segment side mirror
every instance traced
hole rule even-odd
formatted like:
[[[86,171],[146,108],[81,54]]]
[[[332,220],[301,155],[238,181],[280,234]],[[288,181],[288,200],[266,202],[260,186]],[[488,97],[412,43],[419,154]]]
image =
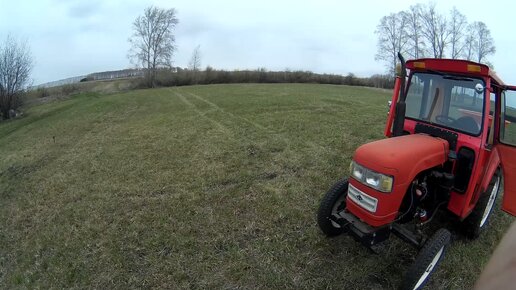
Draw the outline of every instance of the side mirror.
[[[481,93],[484,91],[484,87],[481,83],[477,83],[475,86],[475,91],[480,94]]]

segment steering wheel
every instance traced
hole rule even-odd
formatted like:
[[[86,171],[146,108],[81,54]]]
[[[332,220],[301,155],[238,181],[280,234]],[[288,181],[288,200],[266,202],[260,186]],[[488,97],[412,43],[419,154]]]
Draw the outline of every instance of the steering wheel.
[[[437,115],[435,118],[436,121],[443,124],[448,125],[454,124],[453,123],[457,120],[453,118],[448,116],[442,115]]]

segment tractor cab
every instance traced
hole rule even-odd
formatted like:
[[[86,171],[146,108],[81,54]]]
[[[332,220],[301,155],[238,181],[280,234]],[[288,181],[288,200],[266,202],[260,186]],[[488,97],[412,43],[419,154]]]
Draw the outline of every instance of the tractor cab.
[[[376,246],[387,240],[392,233],[419,249],[420,253],[403,282],[402,288],[419,289],[427,280],[429,275],[440,260],[450,239],[450,232],[443,228],[428,236],[424,230],[438,212],[446,211],[460,224],[466,237],[477,238],[486,227],[497,197],[503,185],[503,195],[502,210],[516,216],[516,87],[505,85],[487,65],[463,60],[435,59],[422,59],[406,61],[399,55],[401,67],[396,79],[389,112],[384,132],[387,138],[361,145],[355,151],[350,167],[349,177],[338,182],[328,191],[321,202],[318,214],[318,222],[321,229],[326,235],[331,236],[347,232],[361,243],[374,250]]]
[[[405,90],[399,93],[399,103],[404,100],[406,108],[404,118],[391,113],[388,119],[403,121],[403,129],[401,133],[386,129],[386,136],[422,133],[447,140],[450,147],[450,153],[448,162],[451,167],[450,173],[454,176],[454,183],[450,195],[449,210],[462,218],[466,218],[473,209],[480,194],[487,186],[495,169],[500,170],[504,176],[504,197],[502,209],[516,216],[516,185],[511,183],[516,177],[516,135],[516,93],[513,87],[505,85],[495,73],[487,66],[477,63],[461,60],[421,59],[406,62],[406,67],[409,71]]]

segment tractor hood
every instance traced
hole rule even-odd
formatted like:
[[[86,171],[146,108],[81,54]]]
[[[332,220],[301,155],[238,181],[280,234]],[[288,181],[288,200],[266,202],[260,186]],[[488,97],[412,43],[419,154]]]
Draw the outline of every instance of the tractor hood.
[[[403,184],[411,181],[419,172],[442,164],[447,161],[449,150],[449,145],[447,141],[442,139],[423,134],[413,134],[385,139],[362,145],[355,152],[353,159],[357,163],[377,172],[394,176],[395,184]]]

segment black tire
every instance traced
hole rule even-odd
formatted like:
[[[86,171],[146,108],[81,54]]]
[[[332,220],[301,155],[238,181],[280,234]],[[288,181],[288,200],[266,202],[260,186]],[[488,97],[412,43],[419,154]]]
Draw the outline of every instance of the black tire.
[[[478,238],[481,233],[487,226],[489,222],[489,218],[496,202],[495,202],[500,190],[501,180],[502,179],[500,170],[496,170],[485,192],[482,193],[475,207],[468,217],[462,222],[462,228],[466,237],[470,239],[474,239]],[[488,204],[490,206],[488,209]]]
[[[330,217],[337,212],[345,209],[346,205],[346,200],[348,189],[349,184],[347,179],[344,179],[335,184],[324,196],[320,204],[317,217],[318,224],[323,233],[328,236],[335,236],[340,234],[344,232],[344,229],[334,222],[330,221]]]
[[[421,289],[429,279],[430,276],[444,256],[447,246],[450,242],[451,234],[447,229],[439,229],[425,244],[417,256],[414,262],[407,272],[404,278],[400,289]]]

